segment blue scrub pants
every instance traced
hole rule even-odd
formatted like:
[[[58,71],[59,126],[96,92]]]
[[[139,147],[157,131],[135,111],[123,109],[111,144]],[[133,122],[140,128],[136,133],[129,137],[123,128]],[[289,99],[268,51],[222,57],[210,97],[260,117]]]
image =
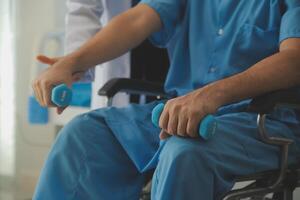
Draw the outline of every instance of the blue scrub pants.
[[[150,111],[155,105],[147,106],[135,106],[128,109],[99,109],[77,117],[64,127],[60,133],[49,155],[41,174],[33,200],[138,200],[148,170],[155,169],[152,184],[152,200],[218,200],[233,187],[235,176],[249,174],[261,171],[278,168],[278,157],[279,149],[262,143],[259,138],[256,126],[256,115],[244,112],[221,114],[217,118],[219,126],[215,137],[209,141],[176,137],[171,137],[159,145],[159,130],[152,126],[150,120]],[[300,152],[298,148],[299,144],[300,126],[294,123],[284,123],[277,119],[270,117],[267,121],[267,128],[271,135],[291,138],[297,141],[291,146],[290,155],[290,162],[296,162],[299,158]],[[112,118],[127,121],[112,123]],[[141,124],[140,131],[133,124]],[[141,140],[150,136],[155,139]],[[140,137],[143,133],[146,137]],[[143,155],[140,159],[137,155]],[[127,115],[126,119],[121,117]],[[139,114],[142,119],[138,119]],[[144,163],[143,167],[140,163]]]

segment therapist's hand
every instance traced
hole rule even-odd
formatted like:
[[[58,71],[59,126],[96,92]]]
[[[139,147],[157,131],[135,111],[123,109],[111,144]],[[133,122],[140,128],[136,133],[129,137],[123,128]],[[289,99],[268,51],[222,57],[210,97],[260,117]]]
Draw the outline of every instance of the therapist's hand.
[[[73,71],[74,65],[77,63],[73,59],[69,57],[51,58],[46,56],[40,55],[37,56],[37,60],[42,63],[50,65],[47,69],[42,72],[33,82],[32,86],[36,97],[41,106],[47,107],[51,107],[55,106],[51,101],[51,92],[53,87],[60,84],[65,83],[69,87],[71,87],[72,83],[80,78],[82,73],[77,73]],[[57,107],[57,114],[61,114],[65,108]]]
[[[162,113],[159,121],[159,125],[162,130],[160,134],[160,139],[165,139],[170,136],[175,135],[186,137],[198,137],[198,127],[200,122],[206,115],[215,113],[222,104],[220,100],[219,95],[214,91],[213,86],[205,87],[204,88],[198,89],[186,95],[182,96],[169,100],[166,104]]]

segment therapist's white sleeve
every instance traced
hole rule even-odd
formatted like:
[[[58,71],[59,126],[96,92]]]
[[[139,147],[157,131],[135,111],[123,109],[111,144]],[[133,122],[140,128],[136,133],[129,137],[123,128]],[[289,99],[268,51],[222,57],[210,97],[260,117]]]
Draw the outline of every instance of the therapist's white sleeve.
[[[72,52],[79,48],[85,42],[99,31],[102,27],[100,19],[104,11],[103,4],[101,0],[67,0],[67,10],[65,28],[66,28],[65,37],[65,53],[67,54]],[[94,68],[90,68],[85,74],[80,81],[94,81]]]

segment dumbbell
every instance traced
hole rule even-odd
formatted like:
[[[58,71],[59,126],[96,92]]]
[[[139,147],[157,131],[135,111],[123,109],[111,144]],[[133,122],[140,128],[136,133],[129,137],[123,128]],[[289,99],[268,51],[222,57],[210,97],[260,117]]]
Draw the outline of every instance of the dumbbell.
[[[212,115],[208,115],[204,118],[203,118],[199,125],[198,132],[200,137],[206,140],[208,140],[214,136],[216,131],[217,126],[217,122],[214,116]],[[163,110],[165,105],[163,103],[159,103],[152,111],[152,122],[155,126],[159,127],[159,122],[160,116]]]
[[[60,107],[65,107],[69,105],[72,99],[72,90],[65,84],[61,84],[56,86],[52,89],[51,97],[51,101],[56,105]]]

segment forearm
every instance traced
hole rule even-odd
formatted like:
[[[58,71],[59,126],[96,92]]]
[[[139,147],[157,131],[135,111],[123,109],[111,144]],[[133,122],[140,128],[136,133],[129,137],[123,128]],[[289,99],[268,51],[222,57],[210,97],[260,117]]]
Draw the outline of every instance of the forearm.
[[[288,49],[282,51],[259,62],[247,70],[241,73],[225,79],[216,82],[212,84],[207,86],[217,98],[218,103],[220,106],[228,104],[257,96],[265,93],[271,91],[288,88],[300,84],[300,61],[299,50],[293,49]]]
[[[152,33],[160,29],[161,23],[158,15],[149,7],[145,5],[140,5],[112,19],[110,23],[76,51],[67,56],[76,59],[76,63],[74,71],[84,71],[91,67],[105,62],[115,58],[125,53],[136,46],[148,37]]]

